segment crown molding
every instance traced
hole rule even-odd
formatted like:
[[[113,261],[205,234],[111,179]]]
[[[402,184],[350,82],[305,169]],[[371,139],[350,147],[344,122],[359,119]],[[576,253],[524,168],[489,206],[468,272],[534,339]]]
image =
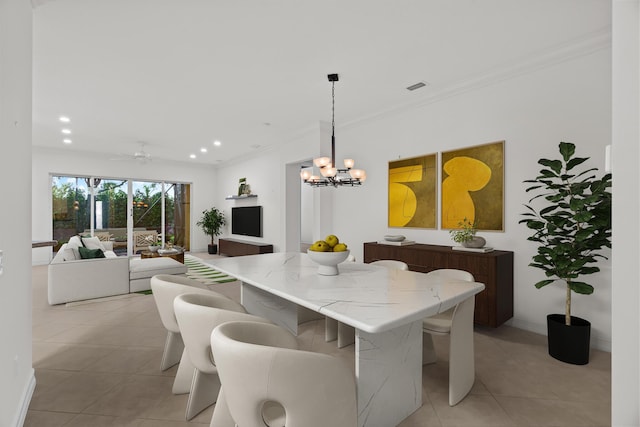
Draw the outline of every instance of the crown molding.
[[[34,9],[47,3],[55,0],[31,0],[32,9]]]
[[[500,65],[484,73],[444,85],[441,89],[429,94],[417,101],[400,105],[396,105],[381,111],[343,123],[340,128],[348,128],[389,115],[397,114],[403,111],[414,109],[482,88],[525,75],[607,49],[611,49],[611,27],[606,27],[587,34],[582,37],[563,43],[528,56],[519,61]]]

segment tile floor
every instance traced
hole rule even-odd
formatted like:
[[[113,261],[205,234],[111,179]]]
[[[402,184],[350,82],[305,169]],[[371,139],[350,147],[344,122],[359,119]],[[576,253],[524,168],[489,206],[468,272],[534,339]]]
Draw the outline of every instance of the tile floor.
[[[105,301],[81,304],[49,306],[46,300],[47,266],[35,266],[33,270],[33,361],[37,383],[24,426],[29,427],[104,427],[108,426],[157,427],[209,426],[214,406],[205,410],[190,422],[184,420],[187,395],[172,395],[171,389],[175,368],[160,373],[159,367],[166,332],[161,323],[152,296],[133,295]],[[494,329],[476,328],[475,340],[476,358],[476,382],[470,394],[455,407],[449,407],[447,401],[448,353],[446,337],[435,339],[439,359],[436,364],[423,367],[423,406],[402,423],[402,427],[435,426],[471,426],[601,427],[610,425],[610,408],[611,359],[609,353],[592,350],[590,364],[583,366],[568,365],[547,356],[545,337],[507,326]],[[302,348],[333,354],[353,366],[353,346],[337,349],[335,343],[324,342],[324,324],[319,321],[305,323],[299,338]],[[233,298],[239,299],[238,281],[214,288]],[[195,254],[206,259],[212,257],[206,254]]]

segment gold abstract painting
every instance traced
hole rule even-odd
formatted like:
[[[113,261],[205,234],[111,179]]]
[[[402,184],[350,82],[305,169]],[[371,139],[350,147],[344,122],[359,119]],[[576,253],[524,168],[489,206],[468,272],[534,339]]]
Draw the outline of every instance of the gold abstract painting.
[[[441,229],[456,229],[465,218],[471,222],[476,222],[477,230],[491,230],[502,231],[504,226],[503,216],[504,206],[504,141],[491,143],[441,153],[441,160],[442,168],[441,209]]]
[[[436,194],[437,181],[436,166],[436,153],[419,157],[398,160],[389,162],[388,189],[388,227],[436,228],[436,205],[437,201]]]

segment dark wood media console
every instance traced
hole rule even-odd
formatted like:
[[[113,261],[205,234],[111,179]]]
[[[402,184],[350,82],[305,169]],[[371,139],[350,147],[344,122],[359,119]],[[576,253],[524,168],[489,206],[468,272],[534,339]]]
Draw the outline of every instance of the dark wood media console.
[[[236,256],[251,255],[269,253],[273,253],[273,245],[239,240],[229,238],[225,239],[218,239],[219,249],[219,255]]]
[[[417,244],[403,246],[387,245],[374,242],[366,242],[364,246],[364,263],[385,259],[392,259],[405,262],[411,271],[426,272],[441,268],[448,268],[465,270],[473,274],[476,281],[485,284],[485,290],[475,296],[474,323],[481,325],[496,327],[502,324],[513,316],[513,252],[496,250],[488,253],[457,251],[448,246]]]

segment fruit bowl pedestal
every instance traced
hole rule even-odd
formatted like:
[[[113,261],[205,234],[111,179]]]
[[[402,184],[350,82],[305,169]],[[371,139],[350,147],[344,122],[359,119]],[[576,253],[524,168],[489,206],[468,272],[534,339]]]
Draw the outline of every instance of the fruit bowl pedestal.
[[[328,276],[339,275],[338,264],[346,260],[350,252],[349,250],[338,252],[322,252],[307,250],[307,253],[312,261],[319,264],[318,270],[318,274]]]

